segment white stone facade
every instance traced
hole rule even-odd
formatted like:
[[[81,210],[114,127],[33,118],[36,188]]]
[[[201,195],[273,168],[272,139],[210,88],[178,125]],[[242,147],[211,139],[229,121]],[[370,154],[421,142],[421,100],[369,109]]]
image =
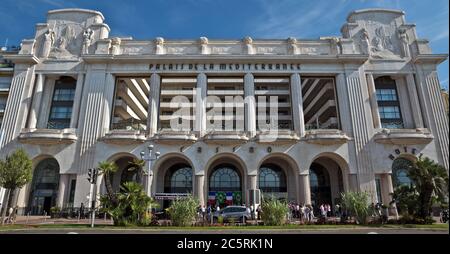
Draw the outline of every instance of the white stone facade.
[[[1,129],[0,149],[2,158],[21,146],[33,157],[34,167],[47,158],[55,158],[59,168],[59,177],[52,205],[65,206],[70,203],[76,207],[86,202],[90,184],[86,179],[87,170],[106,160],[124,163],[124,158],[135,159],[151,144],[162,154],[153,164],[152,193],[165,193],[166,170],[180,162],[192,168],[192,191],[204,205],[208,201],[211,174],[217,165],[232,165],[238,172],[244,202],[249,202],[247,190],[259,188],[260,168],[267,163],[281,168],[286,180],[286,190],[282,191],[289,201],[311,204],[310,169],[314,162],[326,169],[331,203],[337,202],[339,192],[348,190],[369,191],[377,201],[377,190],[385,204],[389,201],[393,186],[391,177],[393,160],[398,157],[413,159],[422,153],[449,169],[449,129],[436,70],[437,65],[448,58],[446,54],[433,54],[426,40],[417,38],[415,26],[406,22],[402,11],[375,9],[362,10],[351,12],[341,30],[343,37],[322,37],[316,40],[288,39],[259,40],[248,37],[238,40],[209,40],[205,37],[191,40],[135,40],[131,38],[109,38],[110,29],[100,12],[78,9],[48,11],[47,22],[37,24],[34,39],[23,40],[20,54],[9,57],[15,64],[14,75]],[[209,115],[205,100],[216,89],[233,77],[234,91],[245,98],[243,128],[230,131],[208,132],[207,122]],[[165,131],[161,129],[163,99],[170,95],[169,82],[177,82],[197,89],[194,98],[186,104],[195,107],[192,129],[185,131]],[[287,90],[285,129],[278,131],[274,137],[258,128],[256,96],[266,94],[264,84],[276,81]],[[48,124],[55,84],[65,75],[76,81],[70,120],[64,128],[50,128]],[[378,77],[388,77],[395,81],[402,124],[401,128],[384,128],[377,102],[376,81]],[[112,128],[119,114],[135,116],[145,128],[131,130]],[[30,195],[32,182],[18,194],[18,206],[24,208],[32,206]],[[319,108],[315,108],[315,102],[328,94],[326,89],[314,91],[324,77],[330,78],[323,83],[335,97]],[[337,112],[319,124],[329,108],[335,108]],[[143,104],[124,105],[121,112],[114,110],[131,99]],[[121,77],[125,82],[122,89],[119,85]],[[104,191],[102,183],[98,187],[99,193]]]

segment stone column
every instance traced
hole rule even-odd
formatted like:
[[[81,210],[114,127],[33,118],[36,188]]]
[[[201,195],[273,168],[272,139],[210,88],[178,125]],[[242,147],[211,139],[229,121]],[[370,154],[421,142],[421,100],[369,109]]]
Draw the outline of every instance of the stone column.
[[[204,186],[204,175],[195,175],[195,189],[194,193],[197,198],[198,198],[201,206],[206,205],[205,203]]]
[[[350,191],[359,191],[360,187],[359,189],[358,179],[358,175],[356,174],[348,174],[349,183]]]
[[[309,174],[300,174],[299,177],[299,197],[300,203],[304,204],[305,205],[311,204],[311,200],[310,183]]]
[[[50,108],[52,103],[52,99],[56,80],[52,77],[46,77],[43,93],[41,100],[41,105],[39,108],[39,110],[37,122],[37,127],[35,128],[47,128],[47,125],[50,112]]]
[[[255,96],[254,77],[252,73],[246,73],[244,77],[244,91],[245,109],[244,113],[245,121],[245,127],[248,134],[250,138],[255,136],[256,134],[256,103]]]
[[[57,199],[56,204],[58,207],[63,208],[64,203],[65,195],[67,188],[69,176],[68,174],[61,174],[59,179],[59,183]]]
[[[367,73],[367,80],[369,96],[371,108],[372,116],[375,130],[376,129],[380,129],[381,127],[381,123],[380,116],[378,108],[376,93],[376,90],[373,76],[370,72],[368,75]]]
[[[305,132],[305,127],[303,109],[303,102],[301,86],[301,79],[299,73],[295,73],[291,75],[290,85],[292,106],[291,104],[291,106],[293,117],[293,122],[295,133],[300,137],[304,136]]]
[[[407,74],[406,79],[408,93],[414,122],[415,128],[424,128],[423,120],[422,118],[421,109],[415,83],[414,76],[411,72],[410,74]]]
[[[79,113],[82,99],[82,94],[84,83],[84,75],[83,73],[79,73],[77,79],[74,101],[71,119],[70,126],[70,128],[77,128],[78,124]]]
[[[159,74],[154,73],[151,75],[150,82],[150,91],[148,119],[148,127],[149,137],[152,137],[157,133],[158,129],[158,118],[159,112],[160,90],[160,85],[161,81],[160,76]]]
[[[33,129],[35,129],[37,125],[37,121],[40,108],[42,101],[43,90],[45,77],[43,74],[38,74],[37,77],[32,102],[32,104],[29,116],[28,128]]]
[[[252,190],[257,189],[257,184],[258,176],[256,175],[248,175],[247,179],[248,183],[247,188],[247,193],[245,194],[246,198],[246,204],[249,204],[250,206],[251,202],[249,192],[249,190]]]
[[[195,97],[196,99],[194,103],[196,103],[195,114],[196,118],[195,119],[195,130],[198,134],[200,138],[201,137],[205,135],[206,129],[206,108],[207,86],[207,77],[205,73],[199,73],[197,76],[197,87]]]

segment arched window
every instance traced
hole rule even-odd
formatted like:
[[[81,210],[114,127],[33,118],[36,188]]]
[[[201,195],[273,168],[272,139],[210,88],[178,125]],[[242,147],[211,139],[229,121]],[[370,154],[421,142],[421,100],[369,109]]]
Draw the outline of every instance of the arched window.
[[[178,164],[171,167],[167,172],[165,178],[165,184],[164,191],[167,193],[192,193],[192,176],[193,174],[192,169],[190,166],[183,164]]]
[[[32,215],[41,215],[45,212],[50,215],[50,208],[56,205],[56,201],[58,189],[59,181],[59,165],[55,158],[48,158],[50,159],[45,159],[38,164],[34,170],[29,202],[29,210]]]
[[[241,180],[237,170],[234,166],[228,165],[221,165],[217,167],[212,173],[210,177],[210,182],[209,187],[210,191],[241,191]]]
[[[286,177],[284,171],[280,168],[275,165],[267,164],[261,167],[259,171],[259,188],[260,188],[262,192],[286,192],[287,190]]]
[[[413,164],[410,160],[403,158],[398,158],[394,160],[392,167],[392,178],[394,187],[397,187],[403,185],[411,186],[413,183],[411,179],[409,178],[408,173],[409,169],[411,168]]]

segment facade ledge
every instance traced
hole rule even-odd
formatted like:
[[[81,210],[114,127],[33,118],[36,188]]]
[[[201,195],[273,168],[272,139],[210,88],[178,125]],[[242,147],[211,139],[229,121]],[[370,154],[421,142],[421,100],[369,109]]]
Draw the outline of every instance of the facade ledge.
[[[33,54],[19,54],[15,55],[5,56],[5,59],[10,60],[14,63],[17,64],[37,64],[39,63],[39,59]]]
[[[351,140],[347,135],[346,133],[340,130],[332,129],[320,129],[318,130],[310,130],[306,132],[304,139],[307,142],[312,144],[327,145],[342,144],[346,143],[350,140]]]
[[[64,129],[31,129],[25,128],[27,129],[23,129],[19,136],[20,142],[24,143],[40,145],[47,145],[68,144],[73,143],[77,141],[76,129],[72,128]]]
[[[427,144],[431,142],[434,138],[432,134],[430,133],[428,129],[416,128],[418,129],[383,129],[379,132],[375,134],[374,138],[375,142],[384,144],[405,145]]]
[[[296,142],[300,139],[298,135],[294,132],[290,130],[285,130],[287,131],[281,130],[277,130],[279,131],[269,132],[259,132],[256,137],[256,142],[262,143],[266,142],[277,143],[291,143]]]
[[[418,64],[425,63],[439,64],[441,63],[448,59],[448,54],[418,54],[413,60],[414,63],[420,63]]]
[[[162,130],[149,139],[157,143],[172,144],[194,143],[197,139],[197,138],[196,134],[191,131],[178,131],[166,130]]]
[[[141,132],[143,131],[135,130],[110,130],[110,132],[106,133],[104,137],[103,136],[101,140],[105,143],[121,145],[127,145],[131,144],[142,143],[146,141],[145,133]]]
[[[217,143],[215,142],[222,144],[235,144],[240,143],[247,142],[249,139],[247,135],[244,131],[214,131],[216,132],[211,132],[206,134],[203,138],[204,141],[208,143]]]

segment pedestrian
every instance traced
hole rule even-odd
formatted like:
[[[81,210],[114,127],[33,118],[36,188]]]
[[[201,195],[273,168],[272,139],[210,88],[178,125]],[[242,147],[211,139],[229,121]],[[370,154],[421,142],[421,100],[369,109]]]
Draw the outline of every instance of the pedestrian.
[[[84,219],[85,217],[85,212],[84,214],[85,207],[83,201],[80,206],[80,215],[81,219]]]
[[[206,214],[206,209],[204,205],[202,205],[201,208],[202,219],[204,222]]]
[[[303,222],[304,215],[305,209],[304,204],[301,204],[299,208],[299,218],[300,222]]]
[[[255,209],[254,205],[251,205],[250,208],[251,216],[252,220],[255,220]]]
[[[257,210],[257,219],[260,220],[262,211],[261,205],[258,205]]]
[[[326,217],[326,213],[325,208],[323,204],[321,204],[319,210],[320,208],[320,212],[322,217]]]
[[[339,204],[336,204],[335,207],[335,217],[340,217],[340,212],[339,214],[340,208]]]
[[[330,204],[327,204],[326,209],[327,207],[327,216],[330,217],[331,217],[331,208]]]

